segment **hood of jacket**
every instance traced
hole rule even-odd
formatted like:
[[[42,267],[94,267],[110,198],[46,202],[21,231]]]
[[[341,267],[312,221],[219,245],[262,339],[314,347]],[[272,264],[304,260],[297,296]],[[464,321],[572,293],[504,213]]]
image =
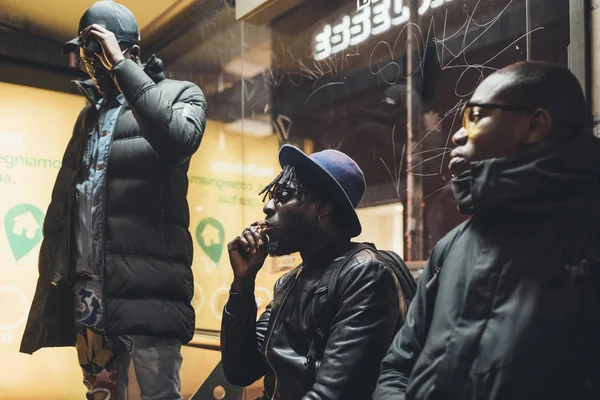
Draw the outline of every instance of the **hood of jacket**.
[[[148,62],[143,65],[143,71],[156,83],[158,83],[165,79],[164,69],[164,65],[161,59],[159,59],[156,55],[152,55]],[[92,79],[88,79],[86,80],[79,80],[73,81],[79,90],[87,99],[92,104],[96,104],[102,97],[102,96],[95,86]]]
[[[453,179],[453,191],[460,210],[463,214],[482,215],[545,211],[564,206],[574,200],[587,196],[594,191],[600,191],[600,140],[590,135],[582,135],[551,150],[538,151],[517,157],[490,159],[471,163],[470,169]]]

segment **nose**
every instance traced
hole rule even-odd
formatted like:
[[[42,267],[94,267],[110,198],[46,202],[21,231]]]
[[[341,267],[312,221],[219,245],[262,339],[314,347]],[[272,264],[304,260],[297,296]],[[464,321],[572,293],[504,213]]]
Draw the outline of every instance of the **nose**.
[[[466,144],[468,135],[467,134],[467,130],[466,132],[465,128],[460,128],[452,137],[452,142],[457,146],[461,146],[465,144]]]
[[[263,210],[263,212],[266,214],[267,218],[272,217],[275,213],[275,203],[273,199],[271,199],[264,205]]]

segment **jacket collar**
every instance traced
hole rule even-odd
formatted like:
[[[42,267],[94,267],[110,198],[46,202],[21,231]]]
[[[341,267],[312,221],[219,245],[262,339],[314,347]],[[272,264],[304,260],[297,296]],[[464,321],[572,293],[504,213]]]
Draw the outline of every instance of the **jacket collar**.
[[[590,134],[581,136],[552,149],[528,154],[514,158],[500,158],[471,163],[471,168],[453,180],[453,189],[460,211],[464,214],[482,215],[487,214],[494,215],[510,213],[526,213],[557,209],[600,190],[600,141]]]
[[[91,104],[95,105],[102,101],[102,96],[96,88],[91,79],[79,80],[73,81],[82,95],[84,95]],[[143,66],[143,70],[156,84],[165,79],[163,62],[156,55],[152,55],[148,62]]]
[[[125,99],[123,95],[121,94],[119,94],[116,98],[116,103],[113,102],[113,104],[119,103],[117,104],[122,105],[125,103]],[[109,102],[110,101],[103,97],[97,102],[98,107],[99,106],[103,106]]]
[[[307,268],[316,268],[327,267],[332,263],[334,259],[344,255],[350,248],[352,244],[348,238],[341,238],[334,242],[320,248],[310,260],[303,260],[303,262]]]

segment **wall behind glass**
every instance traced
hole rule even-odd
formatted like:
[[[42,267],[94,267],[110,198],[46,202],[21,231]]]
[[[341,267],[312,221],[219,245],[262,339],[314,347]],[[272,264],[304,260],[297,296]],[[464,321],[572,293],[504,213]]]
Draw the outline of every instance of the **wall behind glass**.
[[[269,85],[253,86],[253,78],[268,69],[271,59],[270,30],[265,27],[246,25],[236,21],[233,10],[226,8],[222,2],[206,1],[206,20],[182,39],[189,48],[173,60],[169,60],[180,45],[176,42],[164,50],[167,61],[167,72],[171,77],[195,81],[204,91],[209,105],[207,128],[199,151],[193,156],[189,171],[189,183],[190,229],[194,242],[193,270],[195,278],[195,294],[193,303],[196,313],[196,329],[220,331],[221,316],[233,277],[225,245],[251,223],[262,218],[262,197],[257,194],[280,172],[277,154],[282,141],[277,137],[268,110],[271,94]],[[261,311],[271,299],[274,281],[283,271],[298,263],[295,256],[267,260],[257,280],[256,299]],[[261,112],[245,111],[245,107],[256,107],[261,102]]]

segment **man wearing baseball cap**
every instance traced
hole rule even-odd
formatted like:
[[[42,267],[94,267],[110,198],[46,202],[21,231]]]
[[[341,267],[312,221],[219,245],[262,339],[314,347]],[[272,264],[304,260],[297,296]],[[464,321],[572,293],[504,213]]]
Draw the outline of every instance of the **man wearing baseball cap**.
[[[206,102],[202,91],[193,83],[165,79],[162,62],[153,55],[145,65],[141,64],[140,35],[135,17],[126,7],[112,1],[100,1],[93,4],[81,18],[77,37],[65,44],[63,53],[77,52],[79,66],[89,74],[90,80],[75,83],[89,102],[81,112],[66,150],[44,223],[44,235],[39,258],[40,275],[20,351],[30,354],[43,347],[76,346],[89,400],[126,398],[128,367],[133,362],[142,398],[147,399],[181,399],[179,373],[181,362],[180,346],[191,339],[194,332],[192,252],[187,195],[187,172],[191,157],[199,148],[206,122]]]
[[[375,387],[381,361],[402,319],[400,305],[403,301],[394,273],[378,251],[349,241],[361,233],[361,225],[355,210],[365,191],[365,179],[358,165],[346,155],[336,150],[325,150],[308,156],[293,146],[284,145],[279,156],[283,171],[263,192],[269,200],[264,207],[265,220],[252,224],[227,245],[234,276],[229,299],[223,312],[221,340],[222,362],[226,378],[234,385],[247,386],[265,375],[265,399],[297,400],[302,399],[369,399]],[[258,320],[254,291],[254,280],[268,255],[278,256],[299,252],[303,261],[301,265],[280,278],[275,285],[273,300]]]

